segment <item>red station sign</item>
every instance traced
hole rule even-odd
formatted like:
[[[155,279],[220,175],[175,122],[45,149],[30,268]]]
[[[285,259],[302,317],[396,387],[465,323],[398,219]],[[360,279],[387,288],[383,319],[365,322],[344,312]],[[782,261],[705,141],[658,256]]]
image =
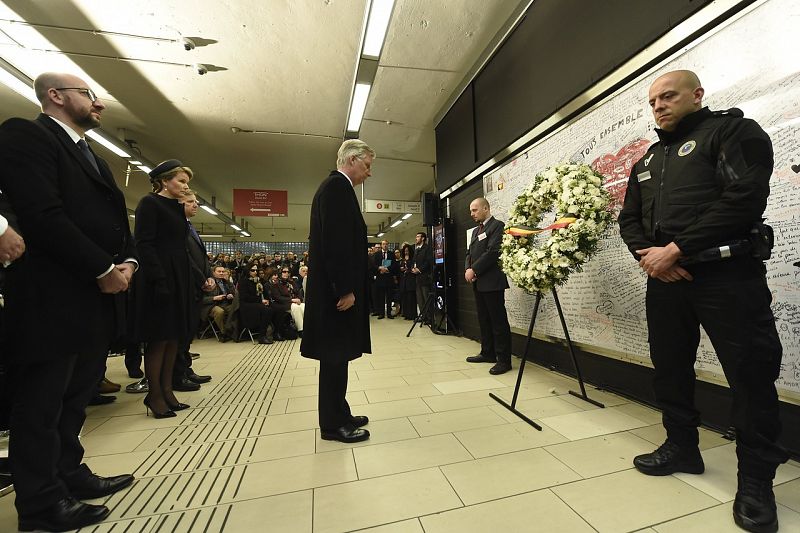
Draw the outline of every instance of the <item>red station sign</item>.
[[[283,190],[233,189],[234,211],[235,216],[242,216],[251,217],[255,216],[284,217],[288,215],[288,196],[287,191]]]

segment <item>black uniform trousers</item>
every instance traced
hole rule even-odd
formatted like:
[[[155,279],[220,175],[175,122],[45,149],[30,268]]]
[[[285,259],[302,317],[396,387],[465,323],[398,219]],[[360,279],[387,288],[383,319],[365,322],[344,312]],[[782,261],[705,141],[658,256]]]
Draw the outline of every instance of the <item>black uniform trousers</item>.
[[[694,366],[700,338],[699,325],[703,326],[713,345],[733,395],[732,425],[736,428],[739,471],[748,476],[763,479],[773,479],[778,465],[786,461],[788,456],[776,443],[781,429],[778,397],[774,383],[779,375],[782,350],[770,305],[771,295],[763,274],[754,276],[695,276],[695,280],[665,283],[651,277],[648,281],[646,303],[651,357],[655,368],[654,393],[663,413],[663,422],[669,440],[681,446],[697,446],[700,414],[694,406],[695,374]]]
[[[393,281],[378,280],[375,285],[376,297],[375,312],[381,316],[391,316],[394,286]]]
[[[350,423],[352,416],[351,410],[346,398],[346,394],[348,379],[348,361],[336,362],[320,361],[318,409],[320,430],[325,431],[332,431]]]
[[[511,333],[504,302],[504,290],[481,292],[473,286],[473,291],[475,296],[481,339],[481,355],[489,359],[495,359],[499,362],[511,364]]]
[[[188,372],[192,365],[192,359],[189,353],[190,345],[197,334],[200,322],[200,318],[202,303],[202,294],[197,294],[194,308],[195,314],[191,320],[192,327],[186,339],[179,339],[176,354],[176,358],[173,373],[173,382],[180,381]]]
[[[84,451],[78,437],[86,417],[86,408],[90,399],[97,392],[97,385],[103,377],[107,355],[114,329],[114,311],[112,299],[108,297],[104,300],[108,307],[92,324],[91,330],[87,330],[83,348],[77,353],[65,353],[45,361],[15,364],[11,367],[12,377],[17,385],[12,407],[9,455],[16,494],[16,506],[20,515],[36,514],[53,503],[68,496],[68,487],[91,475],[91,470],[82,462]]]

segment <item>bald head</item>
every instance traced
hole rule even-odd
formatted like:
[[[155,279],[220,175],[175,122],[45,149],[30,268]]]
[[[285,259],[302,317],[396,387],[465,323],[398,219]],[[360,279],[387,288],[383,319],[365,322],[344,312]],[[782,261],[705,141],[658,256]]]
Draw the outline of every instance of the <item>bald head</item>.
[[[694,72],[687,70],[676,70],[664,74],[658,77],[651,86],[648,94],[648,98],[656,123],[663,131],[674,131],[681,120],[687,115],[701,109],[704,92],[698,77]]]
[[[491,216],[490,209],[490,205],[486,198],[480,197],[473,200],[470,205],[470,215],[476,223],[483,223]]]

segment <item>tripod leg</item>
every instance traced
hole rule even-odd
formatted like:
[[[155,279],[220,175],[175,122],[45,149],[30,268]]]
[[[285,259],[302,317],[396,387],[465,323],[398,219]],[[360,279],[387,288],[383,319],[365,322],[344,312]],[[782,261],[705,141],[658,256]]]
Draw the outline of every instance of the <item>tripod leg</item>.
[[[435,293],[431,292],[428,296],[420,311],[419,315],[415,318],[406,336],[409,337],[413,330],[416,325],[423,321],[428,309],[430,306]]]

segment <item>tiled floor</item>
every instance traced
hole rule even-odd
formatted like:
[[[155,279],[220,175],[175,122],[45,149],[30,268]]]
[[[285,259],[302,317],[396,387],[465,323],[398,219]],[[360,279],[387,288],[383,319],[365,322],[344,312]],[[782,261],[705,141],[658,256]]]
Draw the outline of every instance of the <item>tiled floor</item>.
[[[417,329],[407,339],[408,321],[372,321],[373,354],[351,363],[348,399],[356,413],[370,416],[371,440],[350,445],[320,440],[316,421],[317,364],[298,355],[299,341],[266,346],[200,341],[192,346],[203,355],[193,363],[197,372],[215,377],[198,392],[180,394],[180,399],[194,407],[172,419],[145,418],[141,395],[119,394],[116,404],[91,409],[83,435],[88,464],[101,475],[135,472],[135,486],[106,500],[113,512],[107,521],[87,532],[339,532],[361,530],[384,533],[507,532],[710,532],[737,531],[731,517],[736,459],[733,445],[714,432],[701,431],[701,442],[707,470],[703,476],[680,475],[655,478],[641,475],[630,467],[633,456],[650,451],[664,439],[659,413],[612,394],[589,389],[589,395],[607,404],[603,410],[568,394],[575,381],[528,364],[516,407],[544,426],[539,433],[488,396],[491,392],[510,401],[517,372],[490,377],[487,365],[470,365],[463,359],[479,350],[476,342]],[[779,468],[776,491],[782,531],[800,531],[800,465],[792,462]],[[0,498],[0,532],[16,530],[12,496]],[[109,359],[109,379],[128,384],[121,358]]]

